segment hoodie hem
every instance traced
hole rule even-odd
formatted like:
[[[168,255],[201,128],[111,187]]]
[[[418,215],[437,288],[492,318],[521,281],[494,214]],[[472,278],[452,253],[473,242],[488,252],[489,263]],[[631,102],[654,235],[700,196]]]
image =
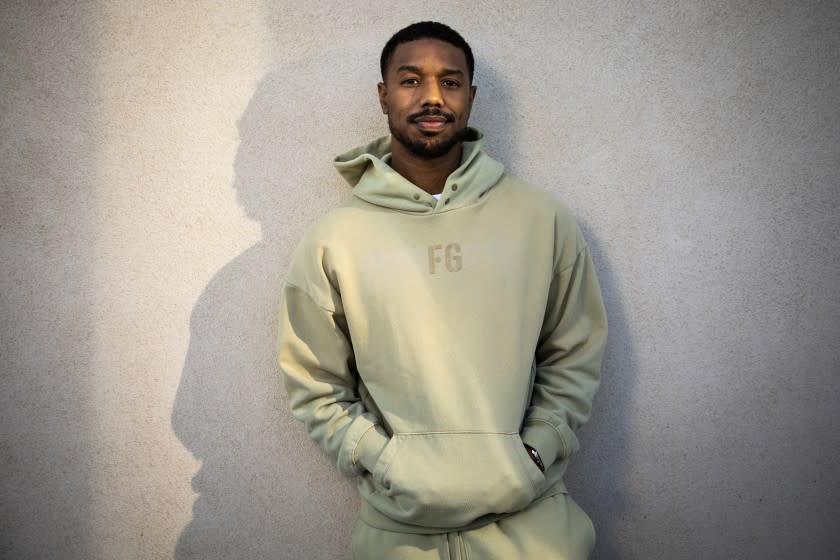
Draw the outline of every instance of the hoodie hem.
[[[483,516],[467,524],[456,527],[429,527],[402,523],[394,520],[380,512],[363,498],[361,502],[360,520],[371,527],[387,531],[414,534],[438,534],[476,529],[518,513],[514,512],[499,514],[491,514]],[[558,494],[566,494],[567,490],[563,478],[552,484],[523,509],[527,508],[540,501]]]

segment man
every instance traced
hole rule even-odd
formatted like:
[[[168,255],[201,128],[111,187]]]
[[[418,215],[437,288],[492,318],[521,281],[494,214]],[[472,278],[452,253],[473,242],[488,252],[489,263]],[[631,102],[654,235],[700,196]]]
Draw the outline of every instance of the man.
[[[342,474],[355,478],[362,498],[361,519],[353,533],[353,559],[575,559],[588,557],[595,540],[591,521],[568,495],[562,479],[570,456],[579,447],[574,431],[589,417],[608,325],[586,243],[568,211],[549,194],[511,178],[481,149],[481,134],[467,125],[475,94],[473,52],[461,36],[443,24],[422,21],[397,32],[383,48],[378,94],[392,134],[336,158],[335,166],[353,188],[354,197],[311,229],[297,249],[283,293],[279,358],[295,417],[304,422],[309,434],[335,459]]]

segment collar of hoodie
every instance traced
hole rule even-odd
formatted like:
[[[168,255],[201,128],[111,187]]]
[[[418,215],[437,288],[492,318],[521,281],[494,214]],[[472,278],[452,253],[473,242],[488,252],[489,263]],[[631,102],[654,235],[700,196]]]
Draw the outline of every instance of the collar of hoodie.
[[[438,199],[407,180],[390,167],[391,147],[391,135],[385,136],[336,157],[334,163],[337,170],[352,187],[354,196],[373,204],[405,212],[423,214],[444,212],[475,203],[485,195],[502,177],[504,169],[501,163],[489,157],[482,149],[483,135],[476,129],[468,128],[462,146],[462,160],[460,166],[450,174]]]

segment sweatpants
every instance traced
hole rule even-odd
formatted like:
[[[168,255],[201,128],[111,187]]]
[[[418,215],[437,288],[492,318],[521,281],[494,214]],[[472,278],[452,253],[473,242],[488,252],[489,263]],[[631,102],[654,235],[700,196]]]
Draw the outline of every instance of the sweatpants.
[[[351,548],[353,560],[584,560],[588,558],[595,544],[595,532],[590,517],[566,494],[558,494],[539,500],[520,512],[481,527],[465,531],[439,534],[414,534],[388,531],[372,527],[360,520],[353,531]]]

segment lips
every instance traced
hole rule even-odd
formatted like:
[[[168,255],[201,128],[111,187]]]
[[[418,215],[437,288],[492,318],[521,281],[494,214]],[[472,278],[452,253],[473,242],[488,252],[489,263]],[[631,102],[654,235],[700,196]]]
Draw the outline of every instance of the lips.
[[[423,131],[438,131],[443,129],[449,122],[454,122],[454,118],[453,116],[441,113],[422,113],[416,116],[412,116],[410,120]]]
[[[439,130],[443,129],[446,125],[448,121],[444,118],[433,118],[428,117],[415,120],[416,125],[423,130]]]

